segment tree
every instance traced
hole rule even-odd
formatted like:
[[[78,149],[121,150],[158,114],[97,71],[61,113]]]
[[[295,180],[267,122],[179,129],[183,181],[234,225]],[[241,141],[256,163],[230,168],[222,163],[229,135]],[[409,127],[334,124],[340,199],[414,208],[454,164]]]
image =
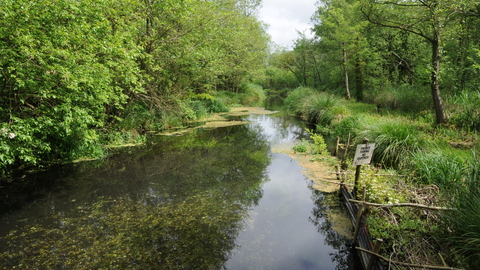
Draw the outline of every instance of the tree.
[[[320,42],[323,49],[328,48],[333,50],[343,70],[345,93],[347,99],[351,98],[349,71],[353,68],[355,73],[356,83],[356,94],[358,99],[363,99],[362,64],[362,52],[365,45],[365,39],[363,34],[366,23],[358,14],[359,5],[359,1],[337,0],[330,0],[326,1],[322,1],[322,5],[319,6],[312,18],[315,24],[314,29],[317,36],[321,38]]]
[[[447,120],[445,113],[440,91],[441,60],[443,43],[442,41],[447,25],[452,20],[452,15],[457,12],[458,1],[450,0],[439,1],[435,0],[383,1],[371,0],[363,0],[361,9],[367,20],[379,26],[402,30],[421,37],[431,44],[431,75],[430,84],[437,124],[445,123]]]

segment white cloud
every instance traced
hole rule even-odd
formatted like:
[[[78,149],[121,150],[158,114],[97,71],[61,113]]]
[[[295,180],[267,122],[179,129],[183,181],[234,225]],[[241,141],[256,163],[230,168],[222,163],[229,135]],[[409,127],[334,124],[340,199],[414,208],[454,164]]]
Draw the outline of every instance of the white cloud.
[[[316,9],[315,4],[318,0],[262,0],[263,5],[260,11],[260,19],[269,25],[268,32],[272,38],[273,42],[277,44],[288,48],[292,48],[293,42],[298,36],[296,30],[303,32],[309,37],[313,36],[310,30],[313,26],[310,21],[311,16],[313,15]]]

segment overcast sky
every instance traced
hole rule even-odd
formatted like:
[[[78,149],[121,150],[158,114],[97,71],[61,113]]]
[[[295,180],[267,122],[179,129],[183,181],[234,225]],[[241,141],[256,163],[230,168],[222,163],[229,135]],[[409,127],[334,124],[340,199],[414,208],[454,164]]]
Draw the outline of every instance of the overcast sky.
[[[316,9],[315,4],[318,0],[262,0],[263,5],[260,11],[260,19],[269,25],[268,32],[272,38],[273,42],[277,44],[288,48],[292,48],[293,42],[298,36],[296,30],[303,32],[304,30],[307,37],[312,37],[310,29],[313,26],[310,21],[311,16],[313,15]]]

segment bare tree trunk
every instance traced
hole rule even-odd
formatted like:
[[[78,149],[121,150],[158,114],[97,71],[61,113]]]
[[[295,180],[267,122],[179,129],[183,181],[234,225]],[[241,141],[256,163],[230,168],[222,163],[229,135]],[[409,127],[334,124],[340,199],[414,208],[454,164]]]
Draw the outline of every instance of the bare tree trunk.
[[[347,67],[347,55],[345,47],[343,50],[343,64],[345,76],[345,81],[346,93],[347,97],[345,98],[349,99],[351,98],[349,86],[349,81]]]
[[[446,117],[442,100],[440,93],[439,80],[438,76],[440,71],[440,45],[439,38],[438,35],[436,39],[431,40],[432,48],[432,66],[433,68],[431,80],[431,89],[434,106],[436,117],[436,124],[441,124],[446,123]]]

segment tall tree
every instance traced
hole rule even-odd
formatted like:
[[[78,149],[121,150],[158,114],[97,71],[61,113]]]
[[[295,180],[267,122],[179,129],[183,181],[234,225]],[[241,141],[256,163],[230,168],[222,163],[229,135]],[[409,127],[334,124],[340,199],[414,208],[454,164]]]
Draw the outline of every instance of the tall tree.
[[[447,24],[451,21],[452,15],[456,13],[459,2],[454,0],[417,0],[401,1],[397,0],[391,1],[362,0],[362,11],[368,21],[380,26],[397,29],[411,33],[421,37],[431,44],[431,75],[430,84],[437,124],[445,123],[447,120],[440,91],[440,79],[441,71],[440,67],[442,52],[444,31],[446,30]]]
[[[363,34],[366,23],[364,19],[358,15],[359,5],[359,1],[343,0],[329,0],[322,1],[311,20],[315,23],[314,30],[317,36],[321,38],[321,42],[324,48],[329,47],[334,50],[343,71],[345,94],[347,99],[351,98],[349,71],[355,66],[354,70],[356,81],[356,95],[361,99],[363,95],[361,63],[362,61],[362,51],[365,44],[365,39]],[[355,64],[351,63],[358,62]]]

